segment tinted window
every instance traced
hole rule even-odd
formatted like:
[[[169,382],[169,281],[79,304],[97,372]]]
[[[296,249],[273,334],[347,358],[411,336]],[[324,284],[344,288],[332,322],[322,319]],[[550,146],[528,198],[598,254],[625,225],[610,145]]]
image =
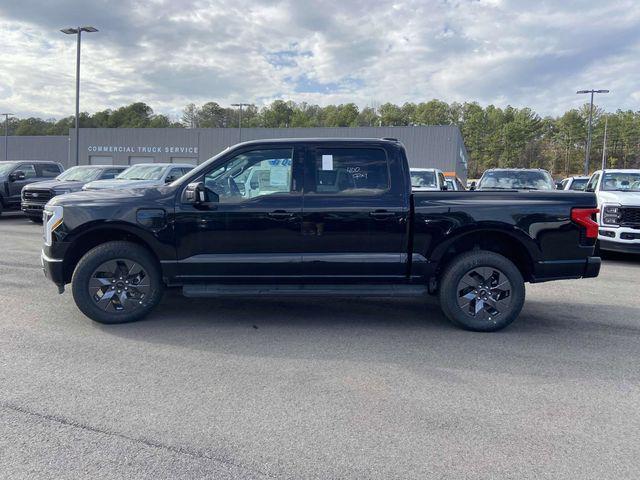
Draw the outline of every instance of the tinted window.
[[[485,172],[479,182],[478,189],[521,189],[544,190],[555,190],[555,185],[552,178],[546,171],[540,170],[496,170]]]
[[[124,170],[121,169],[106,169],[108,170],[104,170],[100,177],[100,179],[112,179],[114,178]]]
[[[315,192],[325,194],[379,194],[389,189],[389,170],[385,150],[372,148],[329,148],[316,150],[313,173],[315,177]]]
[[[435,172],[431,171],[410,171],[411,183],[412,188],[436,188],[436,177]]]
[[[241,202],[258,197],[275,194],[287,193],[291,191],[292,179],[292,148],[284,149],[268,149],[251,151],[237,155],[221,166],[205,175],[204,181],[206,188],[218,194],[221,203]]]
[[[598,181],[600,177],[600,174],[594,174],[589,180],[585,188],[586,190],[590,191],[594,191],[597,185]]]
[[[59,166],[54,164],[45,164],[43,165],[39,165],[40,170],[41,174],[40,175],[41,177],[50,178],[54,178],[58,176],[61,172],[61,170]]]
[[[583,191],[585,188],[589,179],[574,179],[569,189],[574,190]]]
[[[17,167],[16,171],[21,171],[25,174],[25,178],[34,178],[37,176],[35,168],[33,164],[22,164],[18,167]]]

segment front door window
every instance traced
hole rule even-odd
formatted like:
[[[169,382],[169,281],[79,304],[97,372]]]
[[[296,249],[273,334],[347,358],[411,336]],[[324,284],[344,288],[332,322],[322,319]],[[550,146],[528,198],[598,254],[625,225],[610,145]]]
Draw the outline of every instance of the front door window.
[[[206,188],[216,193],[219,197],[220,203],[240,203],[254,198],[277,194],[288,193],[292,190],[292,149],[278,149],[256,150],[240,154],[232,159],[224,165],[205,175],[204,181]]]

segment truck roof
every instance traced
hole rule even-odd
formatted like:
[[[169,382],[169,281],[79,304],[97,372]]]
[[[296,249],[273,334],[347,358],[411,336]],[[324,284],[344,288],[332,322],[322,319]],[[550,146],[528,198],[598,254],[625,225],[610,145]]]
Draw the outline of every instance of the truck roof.
[[[397,139],[387,138],[361,138],[339,137],[309,137],[307,138],[289,138],[267,139],[259,139],[242,142],[233,146],[267,143],[318,143],[322,142],[333,143],[377,143],[393,145],[402,145]]]

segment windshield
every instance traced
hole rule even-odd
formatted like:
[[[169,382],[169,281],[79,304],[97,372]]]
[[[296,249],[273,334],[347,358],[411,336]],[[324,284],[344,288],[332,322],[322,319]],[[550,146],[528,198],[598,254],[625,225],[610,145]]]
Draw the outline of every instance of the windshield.
[[[436,177],[434,172],[430,171],[410,171],[411,183],[412,188],[437,188],[436,181]]]
[[[72,167],[56,177],[57,180],[64,181],[68,181],[87,182],[92,180],[98,177],[101,170],[100,168],[86,167]]]
[[[538,170],[497,170],[485,172],[479,182],[478,189],[520,189],[543,190],[555,190],[555,185],[552,178],[546,171]]]
[[[636,192],[640,191],[640,172],[632,172],[628,173],[620,172],[605,172],[602,182],[601,190],[606,191],[632,191]]]
[[[114,178],[117,180],[157,180],[161,179],[166,167],[164,166],[138,165],[129,168]]]
[[[11,172],[15,166],[17,164],[13,163],[10,163],[0,162],[0,176],[4,176]]]
[[[570,186],[569,190],[577,190],[581,191],[585,190],[585,188],[589,180],[588,178],[584,179],[574,179]]]

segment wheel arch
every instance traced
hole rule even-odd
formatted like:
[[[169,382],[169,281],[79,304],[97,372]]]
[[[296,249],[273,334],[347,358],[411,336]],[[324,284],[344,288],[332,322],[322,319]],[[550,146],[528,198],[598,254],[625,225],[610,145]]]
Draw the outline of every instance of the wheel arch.
[[[430,259],[436,263],[435,276],[439,279],[447,266],[457,255],[474,250],[483,250],[497,253],[504,256],[515,264],[526,281],[531,281],[533,274],[535,260],[531,245],[527,245],[527,239],[521,234],[507,230],[494,228],[478,228],[460,233],[439,244],[430,255]],[[529,238],[529,242],[534,241]]]
[[[99,245],[113,241],[127,241],[144,247],[160,265],[160,260],[148,237],[146,232],[127,224],[111,224],[90,227],[80,233],[76,234],[70,244],[64,259],[64,277],[65,283],[69,283],[76,267],[81,258],[89,251]]]

